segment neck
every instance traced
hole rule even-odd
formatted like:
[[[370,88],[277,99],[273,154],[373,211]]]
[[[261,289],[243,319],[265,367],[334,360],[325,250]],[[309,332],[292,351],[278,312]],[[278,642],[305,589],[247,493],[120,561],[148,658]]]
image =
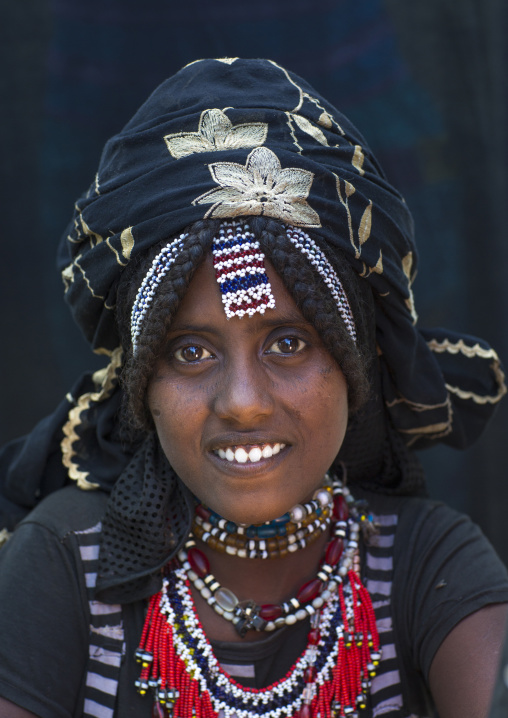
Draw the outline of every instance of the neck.
[[[304,583],[315,577],[327,543],[330,539],[329,531],[325,531],[314,543],[283,558],[264,559],[247,559],[216,552],[201,542],[197,542],[199,548],[208,558],[211,572],[223,586],[234,592],[240,601],[249,599],[255,601],[258,605],[280,603],[292,597]],[[248,631],[244,639],[240,638],[232,624],[218,616],[194,588],[192,591],[198,613],[204,629],[210,640],[235,641],[257,641],[267,636],[262,632]]]

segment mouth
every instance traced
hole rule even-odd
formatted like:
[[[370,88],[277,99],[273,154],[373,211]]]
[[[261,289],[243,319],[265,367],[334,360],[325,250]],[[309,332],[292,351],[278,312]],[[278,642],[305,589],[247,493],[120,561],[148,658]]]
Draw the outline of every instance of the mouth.
[[[240,464],[257,463],[265,459],[269,459],[277,455],[286,448],[286,444],[279,442],[273,443],[250,444],[242,445],[234,445],[223,447],[216,449],[212,452],[221,459],[232,464]]]

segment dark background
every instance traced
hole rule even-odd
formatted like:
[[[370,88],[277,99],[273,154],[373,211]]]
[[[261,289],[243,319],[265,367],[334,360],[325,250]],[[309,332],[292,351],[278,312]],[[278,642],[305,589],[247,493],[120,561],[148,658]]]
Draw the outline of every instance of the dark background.
[[[18,2],[1,1],[0,6],[0,365],[1,385],[0,442],[27,432],[36,421],[51,411],[82,370],[99,366],[68,316],[54,262],[56,244],[70,217],[73,203],[92,181],[105,139],[120,129],[156,85],[191,60],[208,56],[269,57],[304,77],[357,124],[380,159],[393,183],[402,191],[415,218],[421,269],[414,289],[421,324],[447,326],[486,338],[508,362],[508,315],[506,211],[507,203],[507,4],[502,0],[309,0],[183,0],[25,0]],[[505,466],[508,420],[508,399],[480,441],[466,453],[440,447],[423,454],[431,494],[472,515],[508,563],[508,489]]]

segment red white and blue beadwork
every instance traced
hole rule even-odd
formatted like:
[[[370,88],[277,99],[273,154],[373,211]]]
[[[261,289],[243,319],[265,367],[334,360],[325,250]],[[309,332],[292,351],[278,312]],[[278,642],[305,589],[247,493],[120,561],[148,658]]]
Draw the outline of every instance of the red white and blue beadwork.
[[[271,286],[265,270],[265,257],[255,236],[250,232],[248,224],[239,224],[233,221],[222,222],[219,232],[219,236],[213,240],[212,248],[213,262],[217,279],[221,292],[226,315],[228,319],[236,316],[241,318],[245,315],[252,316],[255,312],[263,313],[266,309],[275,307],[275,300],[271,292]]]

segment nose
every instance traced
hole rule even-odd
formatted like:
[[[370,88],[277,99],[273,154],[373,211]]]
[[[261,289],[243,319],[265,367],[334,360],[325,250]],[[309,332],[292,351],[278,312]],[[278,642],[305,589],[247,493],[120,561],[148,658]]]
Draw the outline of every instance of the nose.
[[[232,422],[247,428],[272,414],[274,403],[272,380],[268,376],[259,359],[236,357],[225,371],[217,389],[214,399],[214,411],[221,419]]]

